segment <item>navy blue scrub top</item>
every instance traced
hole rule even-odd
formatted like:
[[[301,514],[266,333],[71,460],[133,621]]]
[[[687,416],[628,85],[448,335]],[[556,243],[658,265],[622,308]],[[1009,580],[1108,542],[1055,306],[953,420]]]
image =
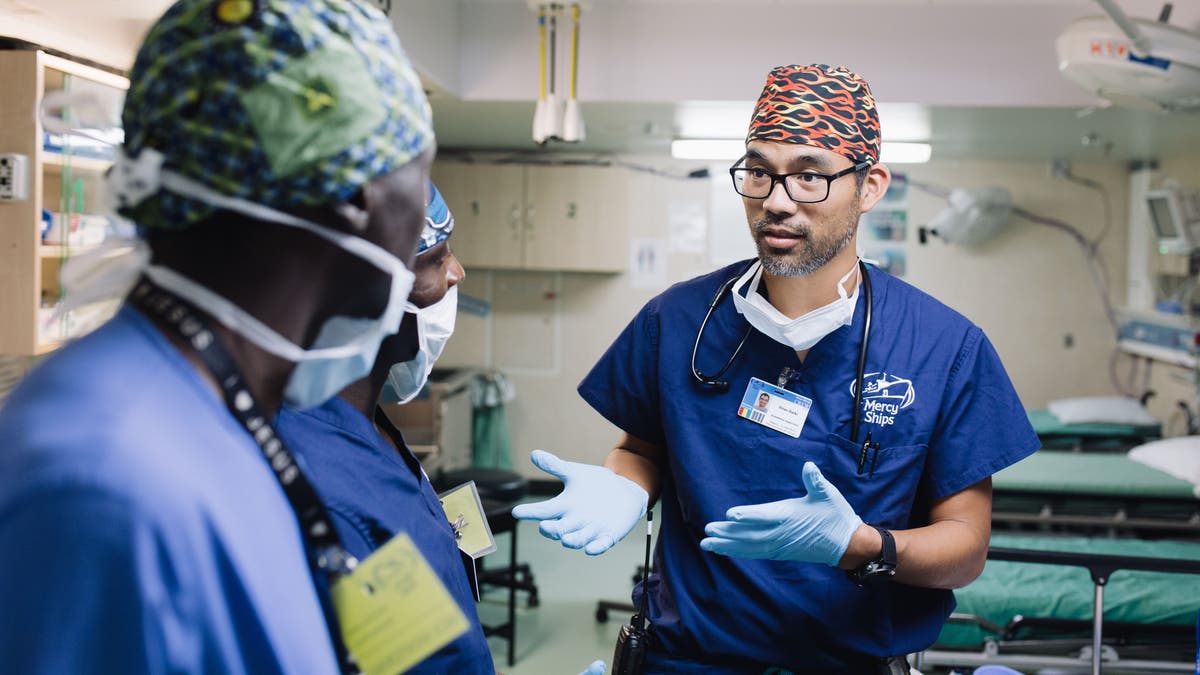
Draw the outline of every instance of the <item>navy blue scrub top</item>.
[[[347,551],[362,561],[401,531],[409,535],[453,596],[471,624],[467,632],[413,668],[409,673],[495,673],[490,651],[484,637],[460,552],[439,500],[421,466],[396,429],[381,416],[380,421],[397,446],[389,444],[365,415],[337,396],[321,406],[303,411],[282,408],[275,422],[277,433],[298,458],[326,507]]]
[[[0,670],[9,673],[263,673],[278,675],[336,675],[337,662],[295,514],[259,447],[186,357],[139,310],[125,305],[111,321],[53,354],[31,371],[0,408],[0,593]]]
[[[859,445],[849,441],[854,385],[863,318],[862,292],[852,322],[820,340],[801,363],[793,349],[752,330],[741,355],[724,377],[731,385],[725,393],[695,382],[689,367],[694,341],[708,306],[721,283],[746,271],[752,261],[744,261],[672,287],[646,304],[581,383],[578,391],[590,405],[625,432],[666,449],[661,496],[663,519],[650,588],[650,619],[664,652],[680,659],[712,664],[774,665],[806,672],[849,669],[862,655],[887,656],[916,652],[932,644],[955,605],[952,592],[887,583],[856,587],[840,569],[819,564],[732,558],[699,549],[706,523],[724,519],[728,508],[803,496],[802,465],[813,460],[866,522],[898,530],[926,525],[931,501],[957,493],[1037,450],[1039,442],[995,350],[979,328],[926,293],[871,267],[874,302],[859,440],[869,432],[882,447],[859,475]],[[786,387],[814,401],[798,440],[738,416],[738,408],[751,376],[775,384],[784,366],[796,371]],[[750,326],[725,297],[709,319],[696,360],[700,372],[714,372],[728,359]]]

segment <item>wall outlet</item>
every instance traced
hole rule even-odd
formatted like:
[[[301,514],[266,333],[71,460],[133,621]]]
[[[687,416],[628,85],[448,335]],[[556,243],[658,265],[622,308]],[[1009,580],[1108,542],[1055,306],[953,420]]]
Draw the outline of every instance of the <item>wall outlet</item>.
[[[1070,165],[1068,161],[1064,159],[1052,159],[1050,167],[1050,173],[1053,178],[1064,179],[1070,175]]]
[[[27,155],[13,154],[0,154],[0,201],[24,201],[29,199],[29,182],[28,159]]]

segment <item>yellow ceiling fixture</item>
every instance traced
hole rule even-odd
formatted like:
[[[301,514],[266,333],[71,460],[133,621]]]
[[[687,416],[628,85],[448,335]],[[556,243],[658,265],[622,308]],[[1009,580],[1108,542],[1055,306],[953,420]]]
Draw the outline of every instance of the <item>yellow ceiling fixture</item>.
[[[565,3],[548,3],[537,0],[527,0],[530,9],[537,13],[539,33],[539,91],[532,127],[532,137],[537,144],[544,144],[552,139],[578,143],[585,138],[585,126],[577,97],[578,65],[578,55],[581,13],[591,5],[587,2]],[[564,102],[556,92],[557,38],[558,18],[568,7],[571,11],[572,21],[571,54],[568,97]]]

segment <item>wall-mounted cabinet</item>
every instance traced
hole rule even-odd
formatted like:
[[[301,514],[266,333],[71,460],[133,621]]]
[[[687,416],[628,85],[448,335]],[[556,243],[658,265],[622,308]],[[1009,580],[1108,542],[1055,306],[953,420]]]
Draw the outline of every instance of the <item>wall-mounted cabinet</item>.
[[[103,178],[111,162],[111,149],[91,138],[45,134],[38,112],[43,96],[54,91],[85,92],[107,112],[106,128],[91,127],[91,133],[120,141],[119,116],[127,83],[124,78],[39,51],[0,51],[0,82],[4,83],[5,96],[0,99],[0,156],[6,156],[13,178],[28,187],[16,199],[0,199],[0,355],[35,355],[51,351],[68,339],[87,331],[110,317],[119,302],[115,299],[65,312],[54,311],[64,295],[59,281],[61,268],[70,258],[94,247],[108,235],[108,220],[103,214]]]
[[[619,169],[602,167],[500,165],[441,160],[433,165],[433,180],[448,203],[457,225],[450,246],[465,267],[596,272],[621,272],[627,267],[630,211],[627,173]]]

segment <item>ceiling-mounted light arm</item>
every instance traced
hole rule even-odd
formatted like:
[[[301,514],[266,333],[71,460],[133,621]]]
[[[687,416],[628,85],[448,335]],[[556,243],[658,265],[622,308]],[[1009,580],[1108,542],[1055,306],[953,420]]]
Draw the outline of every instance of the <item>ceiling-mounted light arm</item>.
[[[1095,0],[1105,11],[1114,22],[1131,41],[1138,52],[1143,55],[1149,54],[1152,50],[1152,43],[1116,3],[1115,0]]]
[[[577,74],[579,33],[580,25],[580,8],[577,3],[572,5],[572,17],[573,21],[571,54],[570,75],[570,88],[569,95],[570,99],[575,99],[577,95]]]
[[[583,140],[585,136],[585,124],[577,101],[578,59],[581,8],[579,3],[572,3],[571,8],[573,23],[572,31],[569,94],[563,115],[562,138],[568,142],[578,142]]]
[[[543,121],[546,115],[547,77],[547,67],[546,44],[547,40],[546,27],[546,16],[547,12],[545,6],[538,6],[536,10],[538,18],[539,45],[538,49],[539,55],[539,89],[532,124],[532,137],[535,142],[540,144],[545,142],[546,138]]]
[[[562,118],[561,103],[556,96],[555,77],[557,22],[557,14],[561,7],[558,3],[536,3],[531,2],[529,6],[537,12],[539,27],[539,97],[536,104],[532,128],[532,139],[540,145],[551,139],[562,137]]]
[[[585,133],[583,119],[577,102],[578,56],[581,13],[591,8],[589,0],[582,0],[570,4],[573,26],[571,38],[569,97],[559,97],[557,84],[558,20],[560,14],[569,5],[564,2],[547,2],[540,0],[527,0],[528,7],[537,14],[539,29],[539,97],[535,109],[532,130],[533,140],[540,145],[555,139],[571,142],[583,141]]]
[[[539,101],[545,99],[547,94],[547,68],[546,45],[547,40],[546,27],[546,10],[544,6],[538,9],[539,39]]]
[[[557,18],[559,11],[559,4],[550,4],[549,21],[549,77],[548,98],[553,99],[556,93],[556,63],[557,41]]]

